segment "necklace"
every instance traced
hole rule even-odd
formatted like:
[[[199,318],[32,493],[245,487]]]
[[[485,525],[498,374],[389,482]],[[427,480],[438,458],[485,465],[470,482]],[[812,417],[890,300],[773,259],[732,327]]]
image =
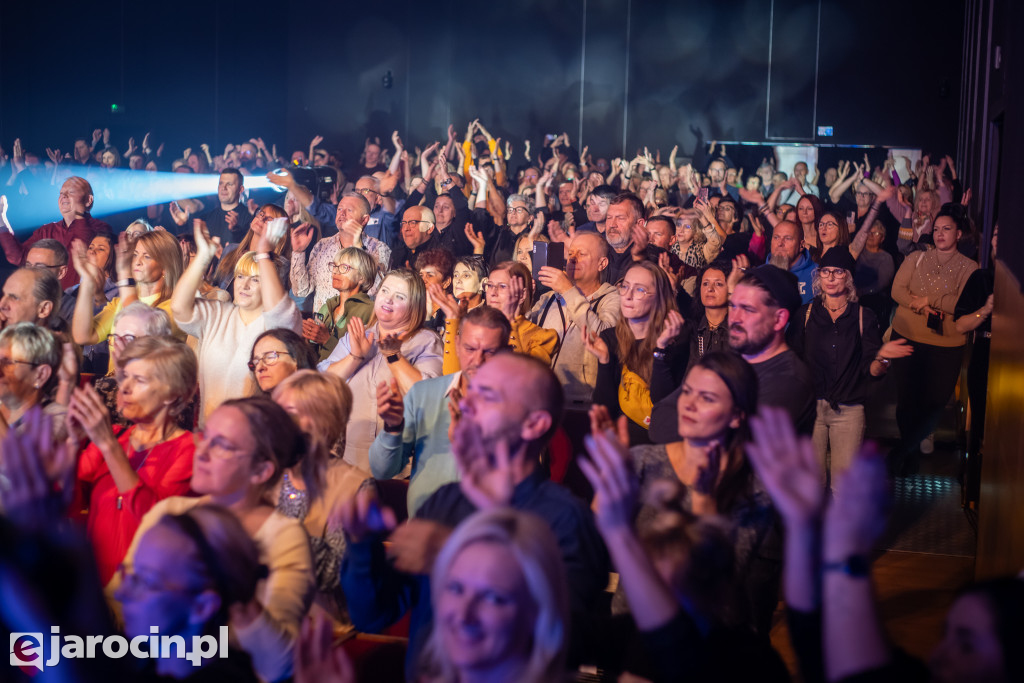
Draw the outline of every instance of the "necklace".
[[[847,307],[848,301],[844,302],[841,306],[834,308],[829,305],[823,301],[823,305],[824,305],[826,309],[832,312],[837,312],[842,310]]]

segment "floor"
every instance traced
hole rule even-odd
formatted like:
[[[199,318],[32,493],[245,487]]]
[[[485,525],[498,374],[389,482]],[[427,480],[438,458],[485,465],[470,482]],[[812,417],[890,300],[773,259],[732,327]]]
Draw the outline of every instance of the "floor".
[[[920,472],[913,476],[895,480],[893,484],[893,507],[889,527],[880,542],[873,568],[873,575],[884,625],[893,643],[917,658],[925,659],[941,637],[944,617],[957,591],[973,580],[976,539],[976,527],[973,511],[962,506],[959,479],[960,446],[957,442],[958,405],[952,401],[935,436],[935,453],[922,458]],[[885,447],[892,445],[896,433],[890,387],[884,382],[878,388],[876,410],[868,415],[868,437],[876,439]],[[772,632],[772,642],[795,675],[796,664],[780,612]]]

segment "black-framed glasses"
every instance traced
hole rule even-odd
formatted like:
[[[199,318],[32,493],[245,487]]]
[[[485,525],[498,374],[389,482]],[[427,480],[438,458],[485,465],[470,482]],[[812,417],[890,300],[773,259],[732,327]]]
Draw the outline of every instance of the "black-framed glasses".
[[[119,340],[125,344],[130,343],[137,339],[137,335],[129,334],[120,335],[111,333],[109,336],[111,343],[116,340]]]
[[[350,272],[356,268],[348,264],[340,264],[331,262],[333,263],[328,264],[328,268],[332,274],[346,274]]]
[[[283,351],[271,351],[259,356],[255,356],[249,361],[247,365],[250,370],[254,372],[257,366],[261,363],[268,367],[275,365],[283,355],[292,356],[291,352]]]
[[[4,357],[0,359],[0,371],[7,370],[5,369],[16,364],[23,364],[32,367],[36,367],[41,364],[27,361]]]
[[[848,271],[842,268],[829,268],[824,268],[818,270],[819,274],[822,278],[829,279],[845,279]]]
[[[524,213],[528,213],[528,209],[523,207],[510,207],[507,209],[507,213],[511,214]]]
[[[400,222],[400,226],[404,228],[404,227],[408,226],[412,227],[420,223],[425,223],[432,224],[432,221],[420,220],[404,220]]]

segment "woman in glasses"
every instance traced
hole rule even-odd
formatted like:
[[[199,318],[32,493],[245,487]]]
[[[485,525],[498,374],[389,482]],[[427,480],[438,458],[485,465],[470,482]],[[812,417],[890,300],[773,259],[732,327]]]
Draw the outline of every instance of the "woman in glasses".
[[[506,261],[496,265],[491,271],[484,287],[487,305],[502,311],[509,320],[512,330],[509,340],[511,350],[532,356],[550,366],[559,342],[556,330],[539,327],[525,316],[532,309],[534,298],[533,279],[529,268],[516,261]]]
[[[349,321],[346,336],[341,339],[330,356],[318,365],[318,369],[337,375],[348,383],[356,399],[346,433],[345,461],[369,473],[369,448],[378,432],[383,428],[383,420],[378,416],[376,399],[378,384],[385,383],[404,393],[419,379],[440,376],[442,368],[442,344],[437,334],[423,327],[426,311],[426,293],[424,283],[417,273],[408,269],[396,269],[387,274],[376,297],[371,325],[367,329],[358,317]]]
[[[339,250],[329,265],[332,287],[337,291],[337,295],[327,300],[314,317],[303,321],[302,333],[306,340],[313,345],[321,361],[326,359],[337,345],[339,339],[345,336],[349,320],[359,318],[365,325],[369,323],[372,316],[374,303],[368,292],[375,282],[378,271],[378,264],[367,251],[354,247],[346,247]]]
[[[281,406],[266,398],[249,398],[227,401],[211,413],[195,449],[190,487],[199,498],[171,497],[158,502],[142,519],[124,561],[124,576],[129,577],[144,566],[143,541],[166,515],[179,515],[207,505],[221,506],[231,512],[259,548],[259,561],[268,567],[268,576],[256,587],[255,598],[231,611],[232,639],[253,658],[253,667],[263,681],[276,681],[290,676],[292,649],[301,623],[312,602],[315,586],[308,537],[300,522],[277,511],[270,498],[285,470],[305,458],[321,463],[324,459],[309,452],[319,444],[309,445],[303,433]],[[158,610],[149,610],[139,616],[136,627],[147,633],[148,627],[162,624],[163,614]],[[126,600],[119,575],[107,587],[121,598],[126,621],[131,613],[132,604]],[[217,546],[221,542],[214,537],[210,542]],[[310,478],[306,487],[314,487]]]
[[[911,353],[911,348],[903,339],[883,344],[875,314],[858,303],[853,273],[857,265],[845,244],[830,247],[823,255],[812,279],[813,299],[796,314],[790,328],[791,345],[807,364],[813,375],[818,410],[812,437],[825,478],[823,485],[835,489],[834,483],[850,465],[862,442],[865,429],[864,405],[868,392],[870,379],[884,376],[893,359],[905,357]],[[822,217],[818,232],[823,246],[831,233],[827,222],[846,221],[827,211]]]
[[[631,443],[650,443],[648,431],[652,406],[649,386],[655,360],[666,363],[676,385],[681,382],[686,360],[686,346],[678,343],[683,324],[668,277],[656,264],[645,261],[635,264],[627,270],[618,286],[621,317],[616,325],[597,334],[590,330],[582,330],[584,347],[597,357],[599,363],[593,400],[595,404],[607,407],[613,418],[625,413],[629,418]]]
[[[274,328],[261,334],[254,343],[248,366],[263,394],[270,394],[279,383],[296,371],[315,368],[317,360],[309,344],[300,336],[290,329]]]
[[[273,244],[265,231],[256,240],[256,252],[247,252],[237,260],[234,270],[234,297],[232,303],[197,299],[196,292],[217,250],[204,222],[198,219],[193,223],[197,250],[173,295],[172,311],[181,328],[198,339],[196,354],[199,361],[200,407],[200,425],[219,404],[228,399],[254,395],[259,389],[248,367],[254,343],[257,337],[268,329],[285,328],[301,332],[301,315],[283,285],[289,265],[288,261],[273,253]]]
[[[77,477],[83,505],[72,509],[87,508],[87,531],[93,546],[101,580],[105,583],[110,580],[126,552],[142,517],[156,502],[168,497],[187,493],[192,474],[193,434],[180,426],[177,419],[190,404],[197,385],[197,366],[194,354],[185,344],[170,337],[140,336],[120,351],[117,362],[120,379],[116,396],[118,414],[129,426],[112,425],[111,415],[100,394],[90,388],[75,389],[68,408],[68,428],[74,440],[88,439],[88,443],[78,461]]]

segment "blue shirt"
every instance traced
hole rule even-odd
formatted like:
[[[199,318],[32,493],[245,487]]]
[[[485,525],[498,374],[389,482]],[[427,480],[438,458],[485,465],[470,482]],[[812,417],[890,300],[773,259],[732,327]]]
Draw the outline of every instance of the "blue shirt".
[[[369,464],[373,476],[378,479],[392,478],[400,474],[411,458],[412,469],[407,501],[409,516],[413,517],[426,500],[443,485],[459,480],[458,470],[452,454],[448,434],[450,423],[450,413],[448,409],[448,398],[452,389],[457,386],[462,372],[417,381],[404,397],[404,427],[402,432],[379,431],[369,450]]]

